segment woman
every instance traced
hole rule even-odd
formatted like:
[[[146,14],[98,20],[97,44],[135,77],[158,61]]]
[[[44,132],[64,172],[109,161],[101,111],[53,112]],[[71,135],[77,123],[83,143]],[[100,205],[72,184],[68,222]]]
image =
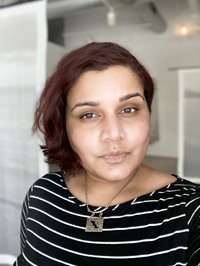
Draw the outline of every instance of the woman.
[[[197,185],[172,175],[157,171],[146,166],[143,162],[148,146],[150,135],[150,121],[151,105],[154,92],[154,85],[152,79],[146,70],[136,58],[125,49],[114,43],[92,43],[70,52],[60,61],[54,74],[48,79],[35,113],[34,131],[40,129],[44,135],[45,143],[42,147],[48,163],[58,165],[61,171],[47,174],[34,183],[25,199],[22,212],[21,235],[21,253],[14,265],[107,265],[112,266],[141,265],[198,265],[200,261],[200,189]]]

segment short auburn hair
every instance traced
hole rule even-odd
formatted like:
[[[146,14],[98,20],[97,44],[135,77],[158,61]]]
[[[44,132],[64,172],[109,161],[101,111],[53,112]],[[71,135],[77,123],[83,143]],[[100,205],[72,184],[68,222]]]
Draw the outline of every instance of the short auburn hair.
[[[64,56],[59,62],[55,71],[47,80],[43,91],[37,103],[34,119],[33,128],[33,132],[40,130],[44,136],[44,144],[40,146],[46,158],[47,163],[56,165],[69,176],[77,173],[82,168],[78,157],[72,149],[70,145],[66,131],[66,114],[67,96],[70,90],[75,84],[78,79],[84,72],[92,70],[101,71],[113,66],[117,66],[118,65],[130,68],[138,77],[143,87],[145,98],[150,112],[151,110],[151,105],[154,93],[154,84],[151,77],[145,68],[129,51],[115,43],[107,42],[93,42],[72,51]]]

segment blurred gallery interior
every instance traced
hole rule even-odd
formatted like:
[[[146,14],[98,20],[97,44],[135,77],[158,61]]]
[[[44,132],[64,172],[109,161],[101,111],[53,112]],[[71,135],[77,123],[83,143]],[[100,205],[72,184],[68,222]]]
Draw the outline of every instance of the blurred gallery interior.
[[[200,183],[200,118],[199,114],[200,98],[200,0],[51,0],[47,1],[43,0],[34,1],[0,0],[0,32],[1,36],[0,47],[0,146],[1,153],[0,166],[0,260],[7,262],[19,253],[19,241],[20,211],[22,202],[29,187],[36,179],[55,167],[46,165],[38,145],[41,139],[32,135],[31,130],[35,102],[43,87],[45,80],[53,71],[58,60],[66,53],[84,44],[94,41],[110,41],[115,42],[127,48],[141,60],[153,77],[157,87],[156,94],[153,104],[151,141],[146,159],[146,163],[158,169],[173,173]],[[13,256],[6,256],[2,254],[9,254]]]

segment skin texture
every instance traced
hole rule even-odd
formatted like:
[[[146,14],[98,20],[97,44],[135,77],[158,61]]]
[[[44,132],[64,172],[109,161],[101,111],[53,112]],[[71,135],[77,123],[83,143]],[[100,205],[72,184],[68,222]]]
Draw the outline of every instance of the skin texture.
[[[142,163],[148,147],[150,135],[150,115],[141,83],[136,74],[132,72],[129,68],[121,66],[114,66],[102,71],[89,71],[81,75],[79,79],[70,91],[67,100],[66,128],[69,140],[73,149],[78,155],[82,165],[85,170],[88,181],[88,190],[90,194],[90,198],[96,198],[92,203],[99,206],[106,204],[109,199],[125,184],[130,180],[131,181],[118,198],[119,202],[124,201],[132,195],[133,187],[137,191],[142,180],[146,175],[150,176],[151,170],[145,167]],[[81,173],[79,177],[67,184],[75,194],[84,201],[84,179]],[[105,198],[105,203],[102,198]]]

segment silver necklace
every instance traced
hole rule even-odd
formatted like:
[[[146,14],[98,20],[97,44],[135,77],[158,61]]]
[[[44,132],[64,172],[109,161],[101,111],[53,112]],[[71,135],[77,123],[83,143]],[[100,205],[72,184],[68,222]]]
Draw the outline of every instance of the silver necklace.
[[[88,202],[88,187],[86,173],[85,176],[85,192],[87,211],[92,214],[87,218],[87,219],[85,231],[88,232],[102,232],[103,228],[104,219],[103,216],[104,211],[108,209],[113,201],[122,191],[130,182],[132,180],[132,176],[128,181],[111,199],[105,207],[100,208],[100,210],[96,210],[92,211],[89,207]]]

